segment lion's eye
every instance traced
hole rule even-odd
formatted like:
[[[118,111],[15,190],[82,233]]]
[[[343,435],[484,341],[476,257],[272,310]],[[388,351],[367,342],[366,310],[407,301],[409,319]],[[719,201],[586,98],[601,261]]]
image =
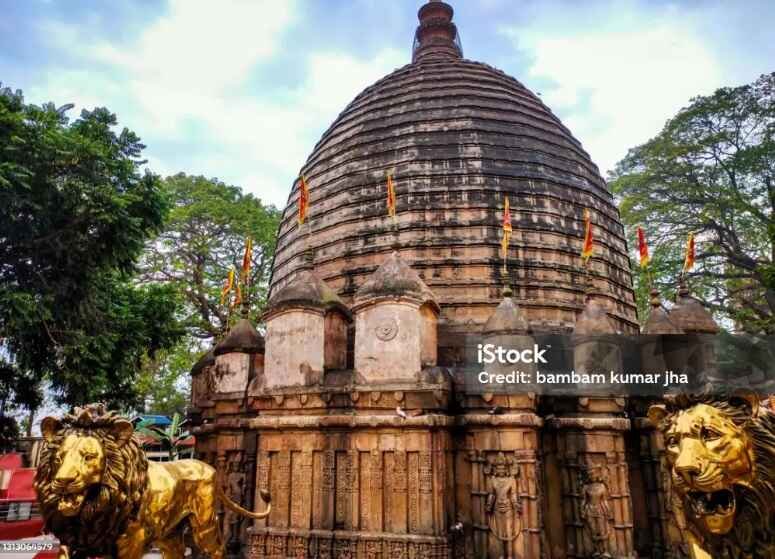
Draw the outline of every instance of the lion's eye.
[[[675,436],[669,436],[666,441],[667,446],[670,447],[677,447],[679,442],[677,437]]]
[[[707,428],[703,428],[701,432],[701,437],[703,441],[714,441],[720,438],[722,435],[718,432],[712,429]]]

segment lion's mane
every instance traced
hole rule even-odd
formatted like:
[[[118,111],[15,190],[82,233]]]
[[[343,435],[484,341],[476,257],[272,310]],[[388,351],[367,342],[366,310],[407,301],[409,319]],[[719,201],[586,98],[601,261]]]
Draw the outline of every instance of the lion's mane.
[[[665,419],[665,429],[674,421],[678,411],[685,410],[699,404],[706,404],[719,410],[733,421],[737,426],[751,437],[755,459],[755,474],[750,488],[739,487],[738,502],[739,507],[734,530],[725,536],[713,537],[708,543],[717,548],[735,547],[749,553],[754,552],[754,557],[772,557],[768,554],[761,554],[757,552],[759,544],[772,542],[775,537],[775,416],[768,408],[760,407],[757,414],[752,415],[750,403],[744,398],[716,393],[697,395],[680,395],[666,400],[666,409],[669,415]]]
[[[44,442],[34,482],[46,528],[71,549],[71,557],[82,557],[98,555],[115,555],[115,541],[124,531],[129,520],[137,517],[147,482],[148,461],[134,435],[120,445],[110,428],[121,417],[112,412],[106,412],[104,406],[90,406],[62,419],[62,427],[50,441]],[[100,484],[86,489],[87,494],[79,513],[76,517],[65,517],[58,512],[59,497],[52,487],[57,468],[56,459],[57,453],[65,438],[73,434],[94,437],[101,443],[105,457],[105,466]]]

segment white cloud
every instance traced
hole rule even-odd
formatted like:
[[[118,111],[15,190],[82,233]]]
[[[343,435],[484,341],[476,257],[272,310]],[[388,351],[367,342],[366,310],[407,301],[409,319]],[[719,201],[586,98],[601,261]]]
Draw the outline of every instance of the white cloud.
[[[105,104],[118,113],[121,123],[135,129],[149,146],[145,154],[153,171],[166,174],[182,171],[210,176],[238,185],[283,208],[291,185],[306,157],[325,128],[358,92],[405,61],[405,53],[387,48],[366,59],[344,53],[319,51],[300,54],[297,64],[305,70],[299,84],[280,95],[263,93],[261,84],[250,80],[261,65],[271,61],[292,37],[282,36],[296,23],[295,1],[226,2],[171,0],[168,13],[151,25],[131,45],[89,40],[86,29],[52,24],[49,40],[83,59],[90,72],[56,69],[33,93],[39,96],[76,102],[79,108]],[[178,152],[167,146],[179,146]]]
[[[532,58],[527,78],[547,83],[541,87],[542,98],[582,142],[585,148],[604,173],[626,154],[626,150],[653,137],[672,116],[695,95],[709,93],[725,83],[721,65],[698,30],[672,6],[656,13],[639,10],[634,3],[608,2],[599,6],[596,15],[580,4],[576,6],[562,5],[562,16],[557,13],[557,6],[539,11],[526,27],[504,27],[500,31],[511,38],[517,48],[528,51]],[[585,21],[604,15],[599,25],[587,25]]]

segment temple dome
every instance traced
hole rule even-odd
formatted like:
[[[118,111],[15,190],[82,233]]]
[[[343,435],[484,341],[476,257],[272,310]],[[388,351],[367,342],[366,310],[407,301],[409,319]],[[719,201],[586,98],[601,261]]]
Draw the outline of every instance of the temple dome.
[[[513,229],[508,266],[509,283],[532,331],[570,331],[584,307],[585,274],[579,255],[583,237],[583,209],[590,209],[595,227],[596,252],[590,262],[590,280],[607,305],[619,331],[634,333],[638,330],[624,230],[613,197],[588,153],[540,98],[515,79],[490,66],[463,58],[457,30],[443,2],[435,2],[426,11],[415,38],[414,62],[392,72],[357,95],[323,135],[302,168],[309,184],[310,200],[307,222],[300,228],[297,220],[299,181],[295,182],[282,218],[270,285],[270,296],[292,280],[308,248],[316,252],[316,273],[348,304],[395,247],[434,293],[440,306],[440,344],[446,331],[461,332],[482,327],[501,301],[501,217],[504,196],[510,196]],[[386,214],[386,172],[393,172],[397,199],[397,218],[395,224]]]

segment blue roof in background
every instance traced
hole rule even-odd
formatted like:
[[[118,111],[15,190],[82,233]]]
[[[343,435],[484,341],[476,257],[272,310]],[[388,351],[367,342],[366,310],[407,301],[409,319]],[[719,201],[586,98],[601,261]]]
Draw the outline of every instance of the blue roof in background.
[[[158,426],[167,426],[172,423],[171,419],[167,416],[163,415],[154,415],[142,414],[138,416],[141,420],[151,420],[153,425]]]

